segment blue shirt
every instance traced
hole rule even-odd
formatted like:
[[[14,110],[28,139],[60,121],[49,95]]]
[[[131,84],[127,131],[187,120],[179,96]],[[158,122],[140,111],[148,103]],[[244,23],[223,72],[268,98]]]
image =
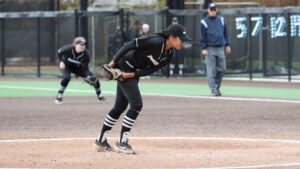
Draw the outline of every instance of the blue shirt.
[[[227,28],[223,17],[219,16],[214,17],[208,16],[205,17],[205,18],[201,20],[200,25],[201,29],[200,46],[203,49],[205,49],[210,46],[210,47],[214,47],[229,46],[229,44],[227,32]]]

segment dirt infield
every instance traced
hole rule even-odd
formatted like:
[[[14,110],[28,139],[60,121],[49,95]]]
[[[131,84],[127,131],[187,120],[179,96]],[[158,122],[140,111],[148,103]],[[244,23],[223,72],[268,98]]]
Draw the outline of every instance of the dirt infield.
[[[144,107],[130,135],[133,137],[130,141],[137,153],[136,155],[128,155],[117,153],[103,153],[95,152],[93,148],[93,142],[98,133],[106,114],[112,108],[114,97],[108,97],[111,102],[102,104],[96,102],[95,98],[86,96],[74,97],[65,97],[65,105],[55,105],[52,97],[26,98],[0,98],[0,168],[96,168],[122,169],[129,168],[218,168],[247,166],[254,168],[300,168],[300,140],[300,121],[300,116],[299,112],[300,104],[296,103],[286,103],[240,100],[220,100],[197,98],[164,97],[152,96],[143,96]],[[121,118],[109,135],[109,143],[114,144],[119,134],[121,123]],[[263,86],[262,82],[246,82],[224,81],[225,84],[244,86],[259,85]],[[296,85],[288,83],[268,83],[264,85],[275,86],[279,88],[283,87],[300,88]],[[196,80],[192,80],[188,83],[200,83]],[[166,81],[162,79],[154,81]],[[73,140],[68,138],[78,138]]]

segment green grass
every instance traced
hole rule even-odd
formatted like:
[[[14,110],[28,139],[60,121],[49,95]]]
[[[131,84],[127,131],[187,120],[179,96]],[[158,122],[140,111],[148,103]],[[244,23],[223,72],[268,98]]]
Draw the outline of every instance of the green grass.
[[[0,81],[0,97],[32,97],[49,96],[53,97],[56,95],[59,84],[59,80],[57,81]],[[142,94],[147,95],[199,95],[210,95],[209,89],[207,85],[185,84],[156,83],[150,82],[140,82],[139,86]],[[222,88],[222,93],[227,96],[241,96],[260,97],[283,98],[296,99],[300,99],[300,89],[276,88],[252,87],[226,86],[225,84]],[[79,81],[71,81],[65,93],[66,96],[91,96],[95,95],[93,87],[90,86],[83,82]],[[115,81],[101,81],[101,87],[103,91],[104,95],[115,95],[116,83]]]

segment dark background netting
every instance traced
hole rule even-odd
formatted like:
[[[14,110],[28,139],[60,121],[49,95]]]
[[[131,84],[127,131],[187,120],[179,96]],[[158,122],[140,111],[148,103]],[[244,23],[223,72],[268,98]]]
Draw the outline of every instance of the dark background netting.
[[[51,7],[49,0],[27,0],[19,1],[21,0],[16,1],[10,0],[0,0],[0,12],[8,12],[33,11],[49,11],[49,10]]]
[[[76,22],[80,23],[80,17],[88,17],[88,47],[92,56],[92,67],[107,62],[109,40],[115,33],[117,26],[120,26],[120,11],[100,11],[79,12],[79,20],[76,20],[75,12],[47,12],[36,12],[0,13],[0,29],[1,65],[4,65],[6,75],[37,75],[38,70],[38,56],[40,56],[41,76],[55,76],[59,74],[56,61],[56,53],[57,49],[64,45],[72,43],[74,38],[80,31],[80,27],[76,26]],[[294,14],[299,15],[300,8],[296,7],[289,7],[285,8],[254,8],[232,9],[225,9],[221,11],[227,23],[232,49],[232,54],[227,57],[227,66],[228,70],[226,75],[229,76],[248,77],[251,70],[254,77],[266,77],[287,78],[289,65],[289,52],[292,58],[291,67],[291,75],[297,75],[300,69],[299,54],[300,50],[297,46],[299,39],[298,35],[290,38],[286,37],[271,38],[270,23],[270,18],[274,16],[284,16],[288,21],[290,15]],[[135,20],[139,20],[142,24],[146,23],[150,25],[151,32],[156,32],[161,30],[170,24],[170,18],[177,15],[180,23],[184,25],[193,40],[189,45],[182,49],[184,58],[184,76],[194,76],[205,75],[205,60],[200,54],[199,42],[200,34],[200,21],[205,15],[205,11],[201,10],[125,10],[123,16],[125,28]],[[258,36],[247,38],[239,38],[235,37],[241,32],[236,27],[235,17],[247,17],[247,22],[244,23],[250,32],[255,25],[253,21],[250,27],[249,22],[251,16],[261,16],[264,18],[263,27]],[[289,36],[289,22],[284,26],[284,30]],[[41,9],[47,9],[47,2],[40,1],[40,5],[46,7]],[[18,6],[12,11],[19,10]],[[297,76],[292,77],[297,80]]]

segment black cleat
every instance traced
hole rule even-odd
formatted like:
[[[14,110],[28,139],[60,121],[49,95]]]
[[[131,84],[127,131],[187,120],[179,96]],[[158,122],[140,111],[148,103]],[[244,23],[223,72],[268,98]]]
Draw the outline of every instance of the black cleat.
[[[100,143],[100,142],[97,141],[99,140],[95,140],[95,142],[94,147],[97,152],[103,152],[107,151],[110,152],[114,151],[114,148],[110,146],[108,142],[107,141],[106,139],[105,141]]]
[[[53,103],[58,104],[63,104],[63,99],[61,98],[56,98],[55,102]]]
[[[115,148],[117,152],[119,152],[129,154],[135,154],[135,153],[130,144],[127,143],[129,142],[117,142]]]
[[[98,102],[103,102],[104,103],[109,101],[103,96],[99,96],[98,98]]]
[[[218,96],[222,96],[221,92],[218,90],[213,90],[212,93],[212,95],[217,97]]]

